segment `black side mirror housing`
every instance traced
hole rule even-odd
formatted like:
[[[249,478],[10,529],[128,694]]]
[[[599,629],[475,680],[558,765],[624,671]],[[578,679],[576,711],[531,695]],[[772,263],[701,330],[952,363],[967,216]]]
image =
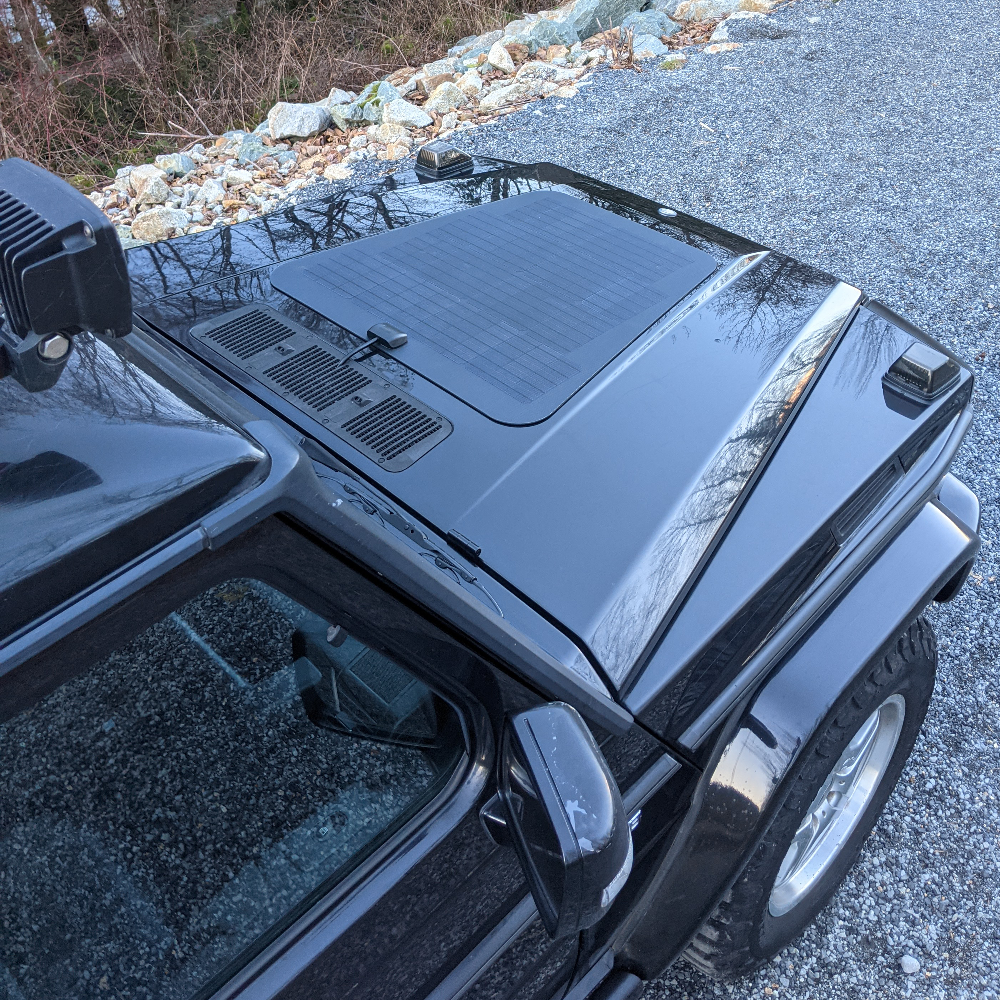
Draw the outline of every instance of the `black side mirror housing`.
[[[114,225],[86,197],[48,171],[20,159],[11,158],[0,163],[0,295],[4,315],[0,327],[0,377],[10,374],[29,391],[45,390],[56,383],[68,359],[74,335],[85,331],[110,339],[128,334],[132,327],[132,297],[124,253]]]
[[[607,912],[631,871],[633,856],[631,833],[620,793],[596,742],[577,711],[565,703],[551,703],[508,718],[500,751],[499,793],[506,815],[510,841],[518,854],[544,925],[554,938],[576,933],[594,924]]]

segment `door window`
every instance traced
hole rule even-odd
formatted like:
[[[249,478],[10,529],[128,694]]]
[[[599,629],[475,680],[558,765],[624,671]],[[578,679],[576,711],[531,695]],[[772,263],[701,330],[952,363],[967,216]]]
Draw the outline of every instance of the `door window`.
[[[0,995],[20,1000],[102,997],[180,999],[210,993],[441,789],[465,749],[457,717],[451,707],[403,667],[271,587],[253,579],[230,579],[182,605],[114,653],[0,727]]]

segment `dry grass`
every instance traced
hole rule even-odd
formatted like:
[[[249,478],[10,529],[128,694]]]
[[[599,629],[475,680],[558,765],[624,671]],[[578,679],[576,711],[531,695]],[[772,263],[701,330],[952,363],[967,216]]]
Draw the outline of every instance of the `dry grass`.
[[[664,40],[670,49],[679,49],[695,45],[699,45],[708,43],[712,34],[718,25],[720,20],[710,20],[710,21],[686,23],[682,25],[682,29]]]
[[[147,160],[156,153],[184,145],[184,135],[218,134],[234,127],[253,128],[277,100],[311,101],[324,97],[333,85],[356,88],[403,65],[416,65],[439,56],[460,37],[483,32],[513,19],[524,8],[513,0],[318,0],[237,6],[242,15],[214,16],[220,5],[202,0],[180,4],[172,20],[161,15],[170,7],[162,0],[131,0],[121,16],[109,16],[71,47],[58,38],[42,45],[43,61],[24,44],[0,43],[0,156],[22,156],[58,173],[85,189],[112,174],[119,165]]]

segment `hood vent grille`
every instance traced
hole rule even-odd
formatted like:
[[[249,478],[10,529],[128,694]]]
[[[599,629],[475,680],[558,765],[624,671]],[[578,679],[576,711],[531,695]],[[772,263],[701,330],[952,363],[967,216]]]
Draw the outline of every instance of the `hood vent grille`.
[[[343,430],[385,461],[392,460],[442,429],[442,423],[393,394],[371,409],[356,416],[343,425]]]
[[[225,350],[241,360],[245,360],[262,351],[273,347],[292,336],[294,331],[270,312],[256,307],[239,310],[240,314],[214,328],[209,338]]]
[[[372,380],[353,367],[341,366],[340,359],[318,346],[313,346],[264,371],[264,375],[312,408],[320,412],[371,384]]]
[[[252,306],[235,310],[193,327],[190,334],[234,366],[238,372],[255,380],[284,401],[276,406],[294,421],[303,413],[316,424],[302,428],[343,455],[345,450],[326,440],[332,434],[390,472],[403,471],[448,436],[453,428],[449,421],[429,407],[378,376],[374,370],[352,361],[343,363],[345,355],[314,333],[267,306]]]

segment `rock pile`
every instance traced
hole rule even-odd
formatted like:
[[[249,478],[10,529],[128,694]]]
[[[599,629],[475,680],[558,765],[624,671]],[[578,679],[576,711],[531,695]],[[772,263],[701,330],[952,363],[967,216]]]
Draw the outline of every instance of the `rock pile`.
[[[571,99],[598,65],[622,66],[631,59],[664,58],[662,69],[680,68],[686,57],[671,50],[690,41],[711,41],[705,52],[738,48],[743,38],[768,35],[762,21],[775,0],[573,0],[553,10],[527,15],[501,29],[461,40],[444,58],[417,68],[408,66],[366,86],[359,95],[336,88],[322,101],[305,104],[278,102],[254,131],[229,131],[209,145],[197,143],[185,151],[158,156],[152,164],[121,168],[111,184],[89,196],[116,224],[125,245],[149,242],[242,221],[269,212],[309,184],[319,180],[343,180],[350,176],[353,164],[365,159],[402,160],[425,142],[517,110],[528,102],[546,98]],[[739,23],[730,40],[726,25]]]

